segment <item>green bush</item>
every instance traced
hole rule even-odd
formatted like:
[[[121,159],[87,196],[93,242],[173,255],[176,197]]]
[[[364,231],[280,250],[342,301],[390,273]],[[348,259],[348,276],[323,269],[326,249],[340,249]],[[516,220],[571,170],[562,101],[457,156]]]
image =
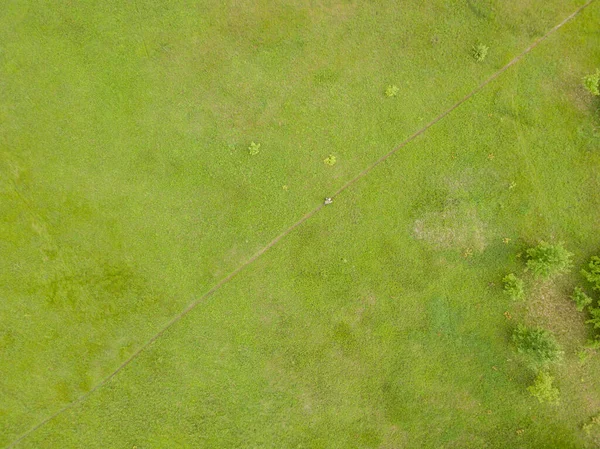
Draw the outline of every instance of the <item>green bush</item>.
[[[518,352],[524,354],[529,357],[533,365],[538,367],[547,365],[553,362],[561,361],[563,353],[557,341],[551,333],[541,328],[529,328],[521,324],[519,324],[513,333],[512,339]]]
[[[481,43],[480,43],[472,47],[472,55],[476,61],[480,62],[484,61],[487,56],[489,49],[490,48],[485,45]]]
[[[572,260],[573,254],[564,248],[563,243],[553,245],[542,240],[537,246],[527,250],[528,259],[526,263],[528,270],[531,270],[536,277],[541,277],[548,278],[558,274],[568,272],[572,266]]]
[[[514,300],[520,300],[524,298],[524,282],[520,279],[513,273],[510,273],[503,278],[504,288],[504,292],[510,296]]]
[[[335,156],[333,155],[329,155],[328,157],[323,160],[323,161],[326,165],[331,166],[335,165],[337,162],[337,160]]]
[[[596,256],[592,256],[588,265],[589,271],[583,269],[581,272],[584,277],[591,283],[593,284],[593,290],[600,290],[600,257]]]
[[[596,307],[597,308],[589,308],[589,311],[591,318],[585,322],[593,324],[594,328],[599,329],[600,329],[600,308]]]
[[[600,69],[597,69],[595,73],[588,75],[583,78],[583,84],[586,90],[588,90],[592,95],[596,96],[600,96]]]
[[[560,393],[558,389],[553,386],[554,378],[548,373],[544,371],[539,371],[534,381],[534,383],[527,388],[530,393],[533,397],[537,398],[540,403],[548,402],[549,403],[557,403],[560,397]]]
[[[583,289],[579,287],[575,287],[573,294],[571,295],[571,299],[576,303],[576,307],[579,312],[581,312],[588,306],[593,302],[592,298],[587,295],[583,290]]]
[[[260,143],[251,142],[251,143],[248,148],[249,154],[252,155],[257,155],[260,151]]]
[[[599,428],[600,428],[600,414],[591,417],[590,419],[587,423],[583,424],[582,429],[588,436],[592,434],[593,431]]]
[[[587,341],[585,345],[581,346],[577,354],[579,358],[580,363],[582,364],[586,362],[590,355],[600,349],[600,339],[594,338]]]
[[[399,90],[398,86],[394,85],[390,85],[386,88],[385,93],[385,95],[388,97],[394,97],[398,95],[399,91]]]

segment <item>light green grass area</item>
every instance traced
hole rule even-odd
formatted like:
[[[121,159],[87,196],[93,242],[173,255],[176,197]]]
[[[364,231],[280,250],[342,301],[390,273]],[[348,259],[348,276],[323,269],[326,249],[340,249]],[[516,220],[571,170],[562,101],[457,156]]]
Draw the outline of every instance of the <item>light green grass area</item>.
[[[5,447],[40,422],[94,388],[177,314],[344,184],[480,84],[583,3],[572,0],[476,1],[178,1],[86,2],[68,4],[8,0],[0,9],[0,446]],[[23,439],[18,448],[442,448],[594,448],[600,441],[581,427],[600,411],[600,353],[580,364],[576,352],[592,333],[568,296],[583,281],[575,273],[545,284],[522,272],[524,249],[540,240],[563,241],[575,255],[576,272],[600,247],[596,234],[600,220],[600,103],[585,90],[580,80],[600,66],[600,5],[597,1],[470,100],[345,191],[178,322],[106,385]],[[552,330],[565,351],[564,361],[551,369],[561,394],[560,406],[540,404],[525,390],[536,376],[510,345],[510,333],[519,321]],[[526,300],[513,303],[502,291],[502,278],[513,271],[526,280]],[[484,62],[475,61],[471,49],[480,42],[490,48]],[[258,154],[248,154],[252,141],[261,145]],[[387,86],[398,86],[397,95],[386,97]],[[336,165],[323,163],[333,154]]]

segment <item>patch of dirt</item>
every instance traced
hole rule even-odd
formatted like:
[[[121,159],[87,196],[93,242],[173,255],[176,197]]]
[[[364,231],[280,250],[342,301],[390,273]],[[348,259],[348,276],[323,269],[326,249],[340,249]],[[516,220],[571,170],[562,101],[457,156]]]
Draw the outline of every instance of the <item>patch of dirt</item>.
[[[481,252],[486,248],[485,225],[479,218],[475,207],[464,203],[453,204],[447,205],[442,211],[426,213],[422,218],[415,220],[414,225],[413,232],[416,239],[425,241],[437,249],[457,249],[470,250],[474,252]]]
[[[383,430],[382,441],[378,449],[396,449],[400,448],[407,447],[408,443],[410,440],[410,433],[402,429],[397,425],[390,425],[388,424]]]
[[[335,2],[320,2],[316,5],[308,9],[307,12],[310,18],[313,23],[322,23],[325,19],[338,24],[347,22],[356,16],[358,3],[352,2]]]
[[[545,281],[533,286],[529,294],[529,298],[527,309],[528,318],[537,325],[553,332],[562,343],[569,349],[573,350],[586,341],[588,334],[588,329],[585,323],[584,317],[581,313],[577,312],[574,302],[569,298],[570,293],[570,289],[566,286],[558,282],[550,281]]]

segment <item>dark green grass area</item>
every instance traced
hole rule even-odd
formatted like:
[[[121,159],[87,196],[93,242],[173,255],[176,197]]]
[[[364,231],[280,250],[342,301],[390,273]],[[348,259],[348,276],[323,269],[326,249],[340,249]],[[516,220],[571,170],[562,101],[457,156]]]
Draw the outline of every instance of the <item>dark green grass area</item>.
[[[584,2],[267,2],[86,2],[76,5],[6,1],[0,20],[0,444],[5,445],[54,412],[92,389],[175,315],[339,187],[486,79]],[[307,447],[586,448],[596,444],[581,432],[581,424],[600,409],[597,357],[579,366],[573,349],[555,374],[563,395],[561,407],[540,405],[524,390],[534,376],[511,351],[506,311],[528,318],[501,293],[500,278],[523,267],[517,253],[540,238],[565,241],[580,263],[597,250],[599,166],[598,105],[581,87],[581,77],[599,66],[600,9],[594,4],[475,97],[338,197],[177,324],[108,384],[25,439],[18,447]],[[544,316],[565,343],[579,340],[583,318],[575,318],[577,329],[560,328],[561,316]],[[477,64],[469,53],[477,41],[490,46],[489,58]],[[261,144],[260,153],[251,157],[246,149],[252,140]],[[399,86],[398,97],[385,98],[387,85]],[[322,160],[332,153],[339,162],[330,168]]]

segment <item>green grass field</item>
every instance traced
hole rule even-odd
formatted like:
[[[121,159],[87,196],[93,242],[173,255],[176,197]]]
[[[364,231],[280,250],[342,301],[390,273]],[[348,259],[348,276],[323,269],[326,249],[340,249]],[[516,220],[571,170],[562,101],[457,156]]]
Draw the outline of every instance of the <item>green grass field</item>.
[[[600,67],[600,3],[595,1],[459,107],[338,194],[331,206],[318,206],[380,158],[455,104],[584,4],[585,0],[460,1],[254,0],[156,0],[60,2],[2,0],[0,12],[0,448],[383,448],[598,448],[600,427],[588,434],[581,427],[600,412],[600,352],[582,362],[577,354],[593,332],[568,296],[575,285],[584,285],[578,272],[592,254],[600,254],[600,101],[584,90],[582,78]],[[510,343],[517,322],[541,326],[553,332],[565,352],[563,361],[550,369],[562,394],[559,405],[540,403],[526,391],[535,374]],[[542,240],[561,242],[575,254],[573,272],[548,283],[526,274],[526,300],[513,302],[501,291],[503,275],[524,270],[524,250]],[[193,302],[201,302],[163,333],[112,378],[106,379]],[[311,211],[316,212],[257,258],[252,257]],[[470,52],[478,42],[490,47],[486,60],[477,63]],[[250,142],[260,143],[259,154],[249,155]],[[385,96],[387,86],[399,87],[395,97]],[[332,154],[338,162],[330,167],[323,161]]]

